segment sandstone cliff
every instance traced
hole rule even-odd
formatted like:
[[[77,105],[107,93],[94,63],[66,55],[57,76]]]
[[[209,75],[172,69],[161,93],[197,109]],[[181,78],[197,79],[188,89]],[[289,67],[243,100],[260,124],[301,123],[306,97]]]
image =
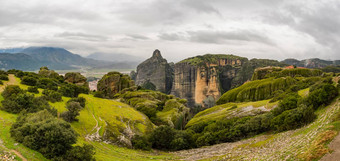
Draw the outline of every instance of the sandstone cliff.
[[[275,60],[257,59],[248,60],[247,58],[231,55],[211,54],[206,54],[208,55],[194,57],[186,59],[174,65],[174,78],[172,91],[171,93],[178,97],[188,99],[188,107],[193,107],[198,104],[199,104],[206,108],[213,106],[216,101],[222,94],[231,89],[241,85],[245,82],[251,79],[251,78],[255,68],[269,66],[284,66],[286,65]]]
[[[207,54],[207,55],[190,58],[184,60],[174,65],[174,78],[172,92],[175,96],[182,98],[186,98],[188,101],[188,106],[192,107],[196,104],[200,104],[207,108],[214,105],[210,103],[213,103],[219,98],[221,94],[229,90],[232,86],[233,80],[242,66],[247,61],[247,58],[240,57],[232,55],[217,55]]]
[[[167,60],[162,57],[160,51],[156,49],[153,53],[153,56],[145,61],[138,65],[137,69],[136,80],[136,84],[148,89],[156,90],[160,91],[164,93],[170,93],[172,86],[173,77],[172,74],[173,72],[171,67],[168,63]]]

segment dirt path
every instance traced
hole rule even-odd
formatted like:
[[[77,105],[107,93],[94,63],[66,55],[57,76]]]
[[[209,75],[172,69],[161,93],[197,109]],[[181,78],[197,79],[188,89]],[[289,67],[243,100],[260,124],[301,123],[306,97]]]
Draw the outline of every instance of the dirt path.
[[[13,74],[9,74],[8,76],[9,80],[4,82],[4,85],[1,85],[0,88],[0,93],[3,92],[3,91],[7,85],[14,85],[18,84],[18,83],[14,75]]]
[[[20,153],[17,151],[12,149],[11,152],[15,153],[18,157],[22,159],[22,161],[27,161],[27,159],[22,156],[21,153]]]
[[[326,155],[321,159],[319,160],[322,161],[340,161],[340,134],[336,136],[333,141],[329,144],[329,148],[332,150],[335,150],[331,153]]]
[[[173,153],[180,157],[184,160],[200,160],[204,159],[223,160],[294,160],[298,159],[298,155],[302,154],[310,147],[311,143],[318,135],[324,131],[324,127],[330,122],[329,118],[336,112],[334,111],[340,110],[338,100],[328,107],[313,123],[299,129],[288,131],[281,133],[275,134],[263,135],[252,138],[239,141],[231,143],[225,143],[211,146],[188,150],[179,151]],[[337,149],[340,149],[340,143],[337,141]],[[335,157],[340,158],[337,154]],[[338,136],[339,140],[340,142],[340,136]]]

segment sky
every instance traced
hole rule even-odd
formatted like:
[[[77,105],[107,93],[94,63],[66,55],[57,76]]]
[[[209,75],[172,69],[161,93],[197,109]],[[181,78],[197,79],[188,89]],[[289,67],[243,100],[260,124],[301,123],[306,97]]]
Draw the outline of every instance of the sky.
[[[249,58],[264,58],[280,60],[287,58],[303,59],[316,57],[328,60],[340,60],[340,0],[334,0],[190,0],[57,0],[53,1],[41,0],[0,0],[0,48],[26,47],[33,46],[43,46],[62,47],[74,53],[84,56],[97,52],[112,54],[127,54],[146,58],[151,56],[154,49],[159,49],[166,60],[176,62],[188,57],[210,53],[215,54],[232,54]]]

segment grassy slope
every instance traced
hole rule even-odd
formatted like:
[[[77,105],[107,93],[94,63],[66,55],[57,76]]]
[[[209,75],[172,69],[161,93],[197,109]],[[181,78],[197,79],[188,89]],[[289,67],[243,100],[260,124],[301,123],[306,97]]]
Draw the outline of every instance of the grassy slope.
[[[340,132],[340,121],[333,121],[333,118],[340,116],[340,101],[339,103],[340,96],[331,103],[331,104],[316,111],[317,119],[313,122],[301,128],[280,133],[269,133],[256,136],[252,138],[230,143],[225,143],[217,145],[205,147],[202,148],[176,152],[175,154],[185,159],[192,160],[317,160],[327,153],[332,152],[327,146],[330,141]],[[308,90],[307,89],[298,92],[302,94]]]
[[[264,100],[260,101],[252,102],[232,103],[228,103],[220,105],[218,105],[200,112],[193,117],[188,123],[186,126],[187,127],[194,125],[201,122],[210,121],[221,119],[229,117],[233,117],[235,115],[240,113],[240,111],[247,107],[252,106],[253,106],[255,110],[256,108],[264,106],[266,109],[270,109],[275,106],[279,102],[269,103],[269,100]],[[236,108],[231,108],[236,105],[238,107]]]
[[[26,147],[21,144],[16,145],[15,143],[17,143],[14,139],[10,137],[10,133],[9,133],[11,125],[16,121],[17,115],[8,113],[0,110],[0,139],[2,142],[2,146],[0,142],[0,152],[3,151],[12,151],[14,150],[18,152],[25,158],[28,160],[32,161],[43,160],[47,160],[39,153]],[[5,84],[0,86],[0,92],[2,92],[5,86],[8,85],[19,85],[20,79],[16,78],[12,75],[9,76],[10,81],[6,81],[3,83]],[[27,87],[23,85],[20,85],[22,88],[27,89]],[[3,99],[3,98],[0,94],[0,103]],[[17,160],[21,160],[17,155],[16,157]],[[13,152],[11,154],[15,155]]]
[[[177,158],[170,154],[162,152],[149,152],[130,149],[100,142],[89,141],[84,138],[87,134],[91,134],[95,132],[93,129],[95,126],[100,127],[99,134],[102,136],[106,125],[104,121],[121,126],[125,126],[127,125],[117,120],[117,116],[132,120],[136,120],[136,127],[142,131],[145,131],[146,127],[142,123],[149,121],[147,117],[125,104],[115,101],[104,99],[96,98],[91,95],[82,94],[81,96],[87,99],[86,107],[80,112],[80,116],[78,116],[79,122],[75,122],[70,125],[81,135],[78,138],[78,144],[80,145],[84,143],[91,144],[96,148],[96,154],[95,156],[97,160],[144,160],[169,160]],[[0,139],[3,141],[4,149],[14,149],[21,153],[27,160],[47,160],[41,154],[26,147],[20,144],[16,146],[14,145],[15,141],[10,137],[9,130],[11,125],[15,122],[17,115],[8,113],[0,110],[0,123],[1,121]],[[51,105],[57,109],[59,113],[60,113],[66,110],[65,103],[71,98],[63,97],[63,102],[50,103]],[[11,84],[18,85],[23,89],[27,89],[28,86],[20,84],[20,79],[11,76],[9,83],[5,82],[5,85],[0,87],[0,92],[6,84]],[[0,95],[0,101],[3,99]],[[0,145],[0,153],[2,148]],[[19,161],[21,159],[17,157]],[[41,95],[41,88],[40,93]]]

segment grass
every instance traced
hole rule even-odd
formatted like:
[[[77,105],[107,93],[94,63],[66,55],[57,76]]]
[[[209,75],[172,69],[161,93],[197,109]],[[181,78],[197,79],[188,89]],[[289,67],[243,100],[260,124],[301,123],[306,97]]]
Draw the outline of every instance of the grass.
[[[302,97],[306,97],[309,93],[310,88],[305,88],[307,89],[303,89],[298,91],[298,95],[300,95]]]
[[[193,117],[188,123],[186,126],[187,127],[203,122],[213,121],[216,120],[233,117],[234,114],[236,114],[245,107],[252,106],[256,109],[256,108],[264,106],[266,109],[270,109],[274,107],[274,106],[278,104],[278,102],[269,103],[270,100],[263,100],[261,101],[252,102],[232,103],[227,103],[222,105],[218,105],[205,110],[200,112]],[[237,108],[233,109],[232,110],[233,106],[237,106]]]
[[[12,124],[16,121],[17,115],[8,113],[0,110],[0,123],[1,121],[0,128],[0,138],[2,141],[3,147],[4,145],[3,149],[7,151],[14,150],[18,151],[21,155],[23,155],[27,160],[34,161],[41,161],[48,160],[45,158],[39,153],[35,151],[28,148],[21,144],[17,144],[17,143],[14,139],[10,137],[10,128]],[[19,157],[16,157],[16,159],[21,160]]]
[[[86,98],[86,107],[80,111],[80,116],[78,116],[79,122],[73,122],[71,125],[79,135],[77,145],[81,145],[84,143],[93,145],[96,151],[95,158],[98,160],[112,160],[116,161],[125,160],[172,160],[178,158],[172,154],[164,152],[152,151],[142,151],[120,147],[102,142],[91,141],[84,139],[86,135],[94,133],[93,128],[96,126],[101,127],[98,134],[103,137],[107,124],[114,125],[111,127],[122,128],[126,128],[129,126],[138,133],[146,133],[148,128],[154,128],[154,126],[145,115],[137,111],[133,108],[126,104],[111,100],[93,97],[92,95],[81,94],[80,96]],[[23,155],[28,160],[38,161],[48,160],[41,155],[41,154],[22,145],[21,144],[15,145],[15,140],[11,138],[9,132],[11,125],[15,122],[17,115],[8,113],[0,110],[0,138],[3,142],[4,147],[0,146],[0,152],[2,151],[14,149]],[[66,111],[65,104],[70,98],[64,96],[62,102],[49,103],[58,110],[59,113]],[[8,84],[18,85],[23,89],[27,89],[28,86],[20,84],[20,79],[16,78],[12,75],[10,80],[0,87],[0,92],[4,89],[3,87]],[[4,99],[0,94],[0,101]],[[18,157],[16,157],[17,160],[22,160]],[[39,89],[41,95],[41,89]],[[121,132],[118,129],[117,132]]]

